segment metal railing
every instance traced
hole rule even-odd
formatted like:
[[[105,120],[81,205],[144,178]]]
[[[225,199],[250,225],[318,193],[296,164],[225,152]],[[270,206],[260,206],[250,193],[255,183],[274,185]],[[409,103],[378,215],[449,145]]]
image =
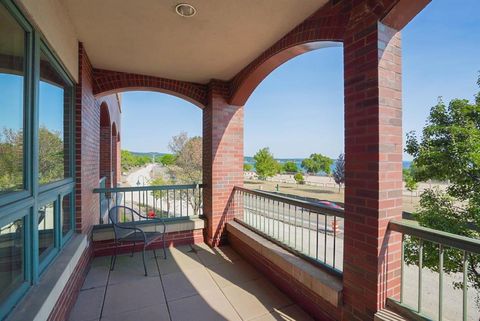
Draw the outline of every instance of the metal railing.
[[[431,320],[479,320],[480,312],[478,307],[468,306],[469,295],[476,291],[467,292],[473,275],[480,273],[480,240],[419,226],[416,222],[401,221],[392,221],[388,224],[390,230],[402,233],[401,270],[400,302],[389,298],[388,304],[410,315],[412,319]],[[453,306],[460,307],[458,314],[445,316],[444,305],[445,269],[448,268],[449,281],[457,285],[446,284],[451,288],[456,287],[461,293],[461,302],[455,300],[454,289],[448,295],[450,309]],[[428,292],[437,295],[438,305],[432,312],[432,307],[425,308],[424,288],[426,284],[424,277],[425,272],[430,274],[427,286],[432,287],[432,276],[438,277],[438,292],[430,288]],[[418,273],[416,277],[410,272],[406,277],[406,260],[409,265],[418,265]],[[412,277],[417,283],[416,293],[412,293],[412,286],[406,288],[405,281],[411,281]],[[416,296],[416,308],[411,306],[412,296]],[[433,272],[438,273],[438,276],[434,275]]]
[[[108,223],[108,209],[116,205],[121,205],[129,207],[148,217],[160,217],[166,219],[183,219],[191,217],[195,217],[203,215],[203,184],[193,184],[189,185],[173,185],[151,186],[125,187],[108,188],[102,187],[93,190],[94,193],[100,194],[100,207],[99,224]]]
[[[286,249],[312,262],[320,264],[339,276],[343,268],[343,250],[344,210],[340,208],[335,208],[314,202],[301,200],[277,195],[271,193],[239,187],[235,187],[233,199],[235,212],[235,219],[244,225]]]

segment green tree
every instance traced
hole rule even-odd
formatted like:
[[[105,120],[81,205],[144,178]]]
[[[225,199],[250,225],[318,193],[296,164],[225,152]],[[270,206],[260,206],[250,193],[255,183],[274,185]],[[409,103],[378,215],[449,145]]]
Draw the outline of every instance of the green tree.
[[[126,171],[131,169],[132,168],[137,167],[141,167],[151,162],[151,158],[147,155],[137,155],[129,151],[123,150],[121,152],[121,158],[122,170]]]
[[[287,173],[297,173],[299,170],[296,163],[292,161],[288,161],[284,163],[283,166],[282,170]]]
[[[296,173],[294,176],[294,178],[297,184],[305,184],[305,182],[304,175],[301,173]]]
[[[323,172],[327,174],[330,174],[330,168],[333,162],[333,160],[328,157],[321,154],[320,154],[315,153],[310,155],[310,157],[303,160],[301,165],[307,172],[311,174],[315,174],[319,172]]]
[[[20,130],[15,130],[4,128],[0,135],[0,192],[9,191],[20,188],[23,184],[23,132]],[[64,146],[62,134],[56,131],[52,131],[43,126],[39,128],[38,136],[39,144],[39,184],[45,184],[65,178],[64,166],[65,162],[64,157]]]
[[[21,130],[17,131],[9,128],[4,128],[0,134],[0,193],[21,189],[23,185],[23,133]]]
[[[280,169],[280,165],[274,158],[273,154],[270,152],[268,147],[259,150],[254,156],[256,172],[260,179],[264,180],[268,177],[271,177],[279,173]]]
[[[419,210],[413,214],[420,225],[473,238],[480,238],[479,231],[470,228],[472,223],[480,227],[480,92],[473,103],[463,99],[454,99],[447,106],[440,98],[436,106],[432,107],[427,123],[419,140],[413,131],[407,135],[406,151],[414,157],[413,163],[415,167],[414,176],[415,181],[424,181],[431,179],[446,181],[450,183],[445,192],[437,189],[427,189],[421,195]],[[445,253],[444,271],[448,273],[462,272],[462,253],[448,248]],[[468,280],[476,289],[480,289],[480,257],[472,255],[469,259],[468,270]],[[426,244],[424,251],[424,265],[438,272],[438,246],[431,244]],[[411,239],[407,241],[406,254],[406,261],[410,264],[415,264],[418,257],[418,242]],[[480,86],[480,77],[477,85]]]
[[[341,153],[338,158],[335,162],[335,166],[333,172],[333,176],[334,180],[339,186],[339,194],[341,190],[341,186],[345,183],[345,160],[344,155],[345,154]]]
[[[405,187],[411,194],[411,202],[413,202],[413,193],[418,187],[418,183],[415,178],[414,175],[414,168],[412,164],[409,169],[403,169],[403,180],[405,183]]]
[[[251,164],[245,163],[243,166],[243,170],[248,172],[253,170],[253,165]]]
[[[172,154],[164,154],[160,159],[161,164],[165,166],[169,166],[175,164],[176,159],[174,155]]]

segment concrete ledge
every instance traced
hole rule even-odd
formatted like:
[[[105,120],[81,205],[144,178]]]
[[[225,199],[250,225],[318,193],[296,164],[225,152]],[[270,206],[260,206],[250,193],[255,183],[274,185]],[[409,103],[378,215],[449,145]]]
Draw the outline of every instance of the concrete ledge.
[[[377,312],[374,316],[374,321],[406,321],[409,319],[407,319],[393,311],[389,309],[384,309],[382,310]]]
[[[189,231],[202,229],[205,227],[205,223],[204,219],[198,218],[190,218],[190,219],[170,221],[166,223],[166,234],[171,233]],[[112,226],[106,224],[104,225],[98,225],[94,227],[92,234],[92,240],[95,242],[100,241],[111,240],[114,238],[114,234]],[[142,229],[145,229],[145,231],[155,231],[155,224],[151,223],[142,224]]]
[[[259,255],[276,265],[280,269],[324,300],[332,305],[336,308],[342,307],[342,293],[343,287],[342,280],[317,267],[271,242],[247,228],[236,222],[229,222],[227,225],[227,231],[254,250]]]
[[[9,321],[15,321],[36,320],[40,321],[47,320],[57,301],[75,269],[82,255],[89,245],[87,236],[83,234],[74,234],[71,240],[54,260],[41,277],[38,284],[34,286],[28,291],[26,295],[14,309],[7,319]]]

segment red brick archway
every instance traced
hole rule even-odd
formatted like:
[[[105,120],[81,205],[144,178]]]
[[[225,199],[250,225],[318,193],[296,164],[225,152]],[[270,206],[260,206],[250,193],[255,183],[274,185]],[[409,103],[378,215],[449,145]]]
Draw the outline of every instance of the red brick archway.
[[[207,86],[200,84],[169,79],[151,76],[135,74],[99,69],[93,69],[94,84],[93,93],[96,97],[104,96],[115,93],[127,91],[143,90],[148,91],[155,91],[172,95],[186,100],[203,109],[207,103]]]

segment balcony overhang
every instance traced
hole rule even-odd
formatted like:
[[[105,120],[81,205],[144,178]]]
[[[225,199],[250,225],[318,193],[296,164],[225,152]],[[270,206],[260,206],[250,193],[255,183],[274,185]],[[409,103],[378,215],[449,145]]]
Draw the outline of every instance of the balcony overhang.
[[[204,84],[213,79],[228,80],[234,77],[240,70],[293,28],[328,2],[327,0],[302,0],[300,5],[298,1],[274,0],[258,1],[254,0],[240,1],[231,0],[225,1],[193,0],[188,2],[198,10],[196,14],[188,19],[175,14],[175,6],[179,1],[169,1],[147,0],[143,1],[113,0],[98,1],[94,0],[62,0],[76,31],[78,39],[84,44],[93,66],[103,69],[154,76]]]

